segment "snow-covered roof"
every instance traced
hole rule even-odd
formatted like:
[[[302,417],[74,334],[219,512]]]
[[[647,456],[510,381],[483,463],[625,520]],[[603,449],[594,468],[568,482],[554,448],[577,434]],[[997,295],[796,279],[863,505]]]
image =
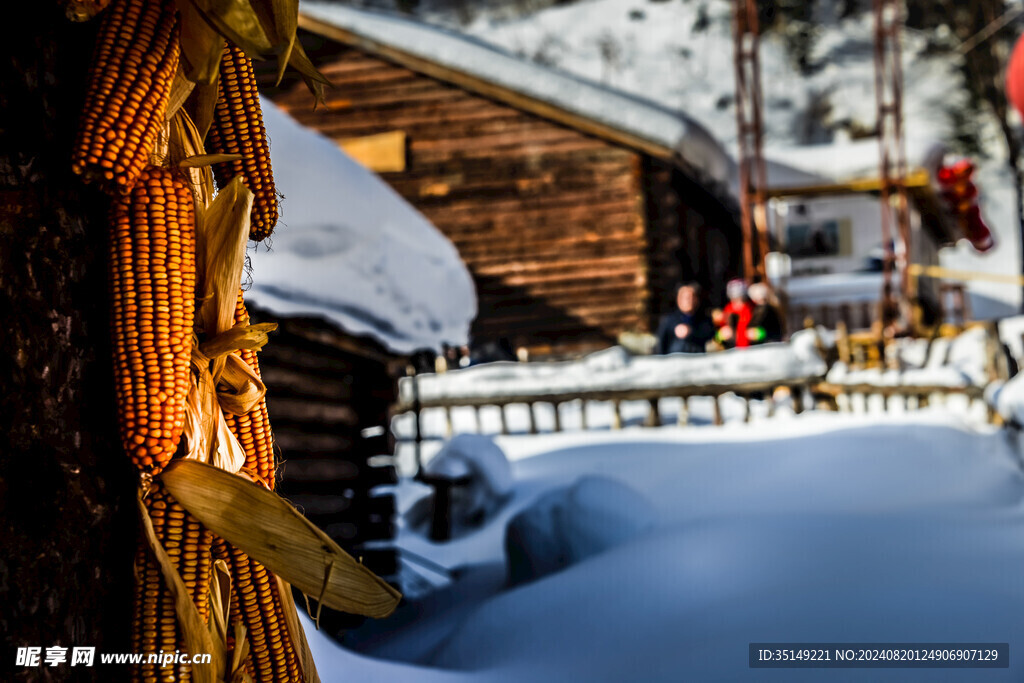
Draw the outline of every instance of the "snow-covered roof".
[[[729,180],[730,156],[708,130],[685,114],[654,103],[521,58],[470,37],[395,15],[352,8],[331,3],[302,1],[300,8],[300,25],[307,29],[397,61],[414,70],[423,70],[424,63],[441,68],[445,73],[433,68],[431,74],[440,78],[457,75],[458,85],[472,89],[476,86],[489,96],[504,100],[535,113],[600,136],[613,136],[620,142],[653,153],[671,157],[678,156],[701,176],[724,186]]]
[[[384,182],[344,154],[332,141],[298,124],[269,100],[261,99],[277,188],[283,194],[282,217],[269,249],[258,247],[251,254],[253,284],[247,296],[256,306],[282,317],[310,316],[323,318],[351,334],[371,336],[395,353],[409,353],[422,348],[439,348],[442,343],[461,344],[467,342],[469,325],[477,310],[473,283],[453,244]]]

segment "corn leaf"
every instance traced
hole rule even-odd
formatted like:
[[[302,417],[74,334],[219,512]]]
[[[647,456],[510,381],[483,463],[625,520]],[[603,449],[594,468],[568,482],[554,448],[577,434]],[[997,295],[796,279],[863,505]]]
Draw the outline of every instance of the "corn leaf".
[[[171,121],[181,107],[191,94],[196,84],[188,79],[185,74],[183,65],[179,64],[179,67],[172,85],[168,106],[165,116],[165,121]]]
[[[275,331],[278,327],[277,323],[262,323],[254,325],[248,325],[240,324],[202,343],[200,349],[204,355],[212,359],[222,355],[243,349],[248,350],[260,350],[266,345],[269,339],[269,333]]]
[[[162,472],[161,477],[170,492],[186,509],[206,526],[303,592],[319,597],[320,603],[334,609],[376,618],[388,616],[397,606],[400,594],[341,549],[336,543],[276,494],[248,480],[212,466],[189,460],[176,460]]]
[[[320,683],[314,660],[301,623],[299,620],[290,585],[279,576],[274,576],[277,584],[287,628],[299,659],[305,680],[309,683]]]
[[[251,59],[272,52],[274,47],[265,32],[258,16],[248,0],[188,0],[207,23],[218,32],[244,51]]]
[[[219,97],[219,72],[212,84],[196,84],[191,97],[187,101],[185,107],[200,135],[200,140],[205,140],[214,118],[217,101]]]
[[[181,30],[180,34],[181,50],[187,77],[193,82],[199,84],[210,84],[215,82],[224,48],[224,40],[216,28],[210,24],[191,0],[176,0],[180,14]]]
[[[217,397],[219,405],[224,412],[235,415],[244,415],[255,409],[266,393],[266,387],[253,368],[244,361],[235,352],[226,356],[224,370],[217,379]],[[233,468],[228,471],[236,471],[241,468]]]
[[[186,168],[197,168],[230,161],[239,160],[243,157],[239,154],[205,154],[201,155],[196,155],[184,158],[178,164],[179,167]]]
[[[205,333],[209,339],[234,327],[235,310],[245,259],[245,247],[248,239],[250,216],[254,195],[244,184],[241,176],[237,176],[219,191],[205,212],[202,231],[197,235],[197,255],[202,275],[199,291],[200,298],[203,302],[198,313]],[[215,360],[214,377],[220,372]]]
[[[252,5],[267,35],[271,40],[278,63],[277,84],[281,81],[284,71],[288,65],[295,41],[298,24],[298,0],[251,0]]]
[[[318,71],[306,54],[300,43],[296,42],[290,56],[289,64],[299,71],[305,83],[314,96],[317,104],[325,104],[324,85],[331,85],[330,81]]]

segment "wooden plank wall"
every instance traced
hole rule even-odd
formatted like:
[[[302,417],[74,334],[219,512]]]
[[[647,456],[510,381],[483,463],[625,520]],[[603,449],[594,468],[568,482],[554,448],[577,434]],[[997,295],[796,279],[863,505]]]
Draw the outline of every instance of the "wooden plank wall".
[[[275,100],[302,123],[338,140],[402,130],[408,137],[408,166],[403,173],[382,173],[382,177],[452,240],[475,277],[481,310],[472,333],[477,341],[509,338],[513,346],[604,345],[622,331],[648,328],[647,251],[639,155],[576,131],[467,92],[359,52],[339,47],[338,58],[319,66],[337,87],[330,90],[328,108],[313,112],[312,99],[302,84],[279,94]]]

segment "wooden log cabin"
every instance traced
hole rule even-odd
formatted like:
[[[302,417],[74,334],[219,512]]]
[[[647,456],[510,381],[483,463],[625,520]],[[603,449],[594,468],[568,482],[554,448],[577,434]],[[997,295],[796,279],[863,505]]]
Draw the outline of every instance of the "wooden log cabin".
[[[710,304],[723,303],[725,281],[741,272],[741,240],[736,207],[726,191],[730,164],[727,154],[705,129],[684,115],[516,57],[465,37],[399,17],[333,5],[303,2],[300,38],[315,63],[336,87],[329,89],[327,107],[316,110],[304,85],[289,80],[274,88],[274,73],[262,74],[262,90],[300,122],[321,132],[377,173],[451,239],[474,277],[480,309],[471,331],[474,345],[502,340],[535,356],[567,355],[608,346],[623,332],[652,332],[660,315],[673,305],[675,283],[696,280],[706,287]]]

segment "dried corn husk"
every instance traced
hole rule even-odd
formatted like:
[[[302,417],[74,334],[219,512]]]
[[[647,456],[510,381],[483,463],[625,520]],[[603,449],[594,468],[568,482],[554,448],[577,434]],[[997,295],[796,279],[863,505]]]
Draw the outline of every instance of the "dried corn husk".
[[[244,478],[196,461],[180,460],[169,465],[162,474],[162,479],[170,492],[185,508],[211,530],[308,595],[316,597],[320,604],[345,612],[377,618],[388,616],[397,605],[400,594],[341,549],[336,543],[276,494]]]

